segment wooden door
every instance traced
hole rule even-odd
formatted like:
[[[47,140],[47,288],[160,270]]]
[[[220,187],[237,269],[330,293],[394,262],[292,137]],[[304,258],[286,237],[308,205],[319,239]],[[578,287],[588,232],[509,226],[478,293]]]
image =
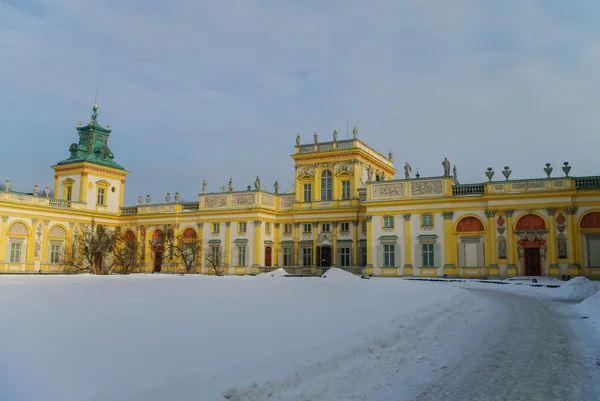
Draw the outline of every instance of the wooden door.
[[[163,257],[162,252],[158,251],[155,252],[154,265],[154,272],[159,272],[161,271],[162,261]]]
[[[266,246],[265,249],[265,267],[271,267],[272,265],[272,247],[270,246]]]
[[[527,248],[523,251],[525,251],[525,275],[530,276],[540,276],[541,265],[540,248]]]

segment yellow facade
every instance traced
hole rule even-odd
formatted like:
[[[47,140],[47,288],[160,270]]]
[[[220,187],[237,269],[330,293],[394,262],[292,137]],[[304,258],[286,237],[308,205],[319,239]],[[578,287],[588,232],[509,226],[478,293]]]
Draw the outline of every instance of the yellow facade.
[[[123,203],[127,170],[80,159],[54,166],[54,197],[47,196],[49,191],[15,192],[8,188],[0,193],[0,273],[59,273],[65,268],[64,256],[73,246],[83,227],[91,222],[129,232],[139,245],[134,268],[136,272],[180,272],[184,268],[180,259],[163,253],[160,246],[161,236],[169,230],[176,234],[192,231],[200,246],[193,271],[210,274],[209,253],[218,247],[222,255],[223,271],[230,274],[254,274],[282,267],[292,274],[317,274],[334,265],[354,273],[380,276],[483,277],[587,275],[592,278],[600,277],[600,177],[569,177],[567,165],[563,176],[517,180],[508,179],[475,184],[459,184],[446,167],[438,177],[412,177],[408,168],[405,177],[397,180],[392,155],[384,156],[358,139],[358,132],[354,130],[352,139],[319,142],[316,133],[312,143],[302,144],[298,137],[293,158],[295,164],[294,187],[289,193],[270,192],[259,189],[200,194],[197,202],[145,203],[141,198],[138,206],[125,207]],[[93,119],[89,126],[77,130],[106,135],[110,134]],[[72,153],[86,152],[81,143]]]

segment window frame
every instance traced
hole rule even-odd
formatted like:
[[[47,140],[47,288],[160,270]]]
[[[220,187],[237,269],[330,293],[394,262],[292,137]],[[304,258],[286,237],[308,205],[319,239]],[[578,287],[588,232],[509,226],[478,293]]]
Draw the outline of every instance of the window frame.
[[[434,217],[432,213],[423,213],[425,214],[421,214],[421,227],[426,228],[433,228],[434,226]],[[430,224],[426,224],[426,219],[430,220]]]
[[[350,223],[348,222],[341,222],[340,225],[340,231],[343,232],[347,232],[351,231],[349,229]]]
[[[291,223],[284,223],[284,235],[291,235],[293,230],[293,227]]]
[[[97,190],[97,205],[102,206],[106,206],[106,188],[102,187],[98,187]]]
[[[350,180],[343,180],[342,182],[341,180],[342,196],[342,200],[350,200],[351,196],[350,197],[351,191],[351,185]]]
[[[383,216],[383,228],[386,229],[394,229],[395,227],[395,216],[391,215],[387,215]]]
[[[331,227],[330,223],[322,223],[321,228],[321,232],[331,232]]]
[[[243,222],[238,222],[238,233],[247,233],[247,222],[241,221]]]
[[[284,267],[289,267],[293,265],[293,248],[291,247],[283,247],[282,250],[282,263]]]
[[[14,240],[9,240],[9,264],[22,264],[23,262],[23,247],[24,241]],[[16,255],[18,257],[15,257],[15,253]],[[14,245],[14,250],[13,248]]]
[[[333,180],[333,175],[330,170],[324,170],[321,174],[321,201],[330,201],[334,198],[332,196]]]
[[[436,267],[435,264],[435,243],[421,243],[422,259],[422,267],[428,268],[432,268]]]
[[[383,244],[383,267],[396,267],[395,264],[396,248],[396,244]]]
[[[303,197],[303,202],[311,202],[312,200],[312,184],[308,183],[304,183],[306,184],[303,184],[303,193],[304,199]]]
[[[237,266],[247,266],[247,247],[245,246],[238,246],[237,249]]]
[[[304,223],[303,226],[303,233],[312,233],[312,224],[310,223]],[[308,231],[307,229],[308,227]]]
[[[220,223],[211,223],[211,233],[214,234],[219,234],[220,232]]]
[[[339,256],[340,258],[339,263],[340,267],[351,267],[351,257],[352,251],[350,247],[340,247],[339,250]]]

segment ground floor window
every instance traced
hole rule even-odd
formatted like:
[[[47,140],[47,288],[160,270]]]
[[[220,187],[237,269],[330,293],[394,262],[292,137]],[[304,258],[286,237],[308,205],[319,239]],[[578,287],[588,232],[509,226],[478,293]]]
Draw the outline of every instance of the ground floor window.
[[[10,245],[10,263],[21,263],[22,247],[22,243],[18,242],[12,242]]]
[[[60,255],[61,245],[59,244],[51,244],[50,249],[50,263],[60,263]]]
[[[384,247],[384,264],[382,264],[386,267],[395,267],[395,245],[393,244],[386,244],[382,247]]]
[[[422,263],[423,267],[434,267],[435,265],[435,257],[434,244],[422,244]]]
[[[312,258],[312,248],[303,248],[302,255],[303,266],[311,266],[313,265]]]
[[[350,258],[351,252],[351,248],[345,247],[339,249],[339,253],[340,257],[339,265],[342,267],[350,267],[351,265],[351,261],[350,263],[351,257]]]
[[[284,266],[288,267],[293,265],[293,248],[289,247],[285,247],[287,248],[283,248],[283,266]]]
[[[360,266],[362,267],[366,267],[367,263],[367,248],[366,246],[362,246],[360,249],[361,253],[361,261]]]
[[[237,247],[237,266],[246,266],[247,264],[247,248],[245,247]]]
[[[587,260],[587,267],[600,267],[600,234],[595,234],[593,235],[586,235]]]

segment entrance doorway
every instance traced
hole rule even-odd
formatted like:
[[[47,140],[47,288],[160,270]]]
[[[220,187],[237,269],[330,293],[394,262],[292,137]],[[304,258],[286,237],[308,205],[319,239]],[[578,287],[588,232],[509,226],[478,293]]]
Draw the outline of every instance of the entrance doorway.
[[[318,266],[323,267],[327,267],[325,268],[331,267],[331,260],[332,250],[331,246],[322,246],[317,248],[317,258]]]
[[[525,275],[530,276],[541,276],[541,263],[540,248],[525,248],[524,251]]]
[[[163,257],[162,251],[155,251],[154,256],[154,267],[153,271],[156,272],[161,272]]]
[[[266,246],[265,249],[265,267],[271,267],[272,265],[272,247],[268,246]]]

